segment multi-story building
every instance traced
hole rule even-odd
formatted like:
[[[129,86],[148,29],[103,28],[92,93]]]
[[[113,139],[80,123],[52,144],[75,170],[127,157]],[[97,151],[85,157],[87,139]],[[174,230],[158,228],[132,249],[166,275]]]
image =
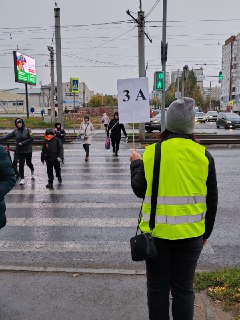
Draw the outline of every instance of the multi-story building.
[[[219,101],[221,98],[221,87],[217,86],[216,86],[211,88],[209,87],[203,87],[203,99],[206,100],[209,96],[210,98],[210,92],[211,94],[211,98],[214,100]]]
[[[230,111],[231,108],[234,111],[240,111],[240,34],[236,36],[232,36],[226,40],[222,48],[222,69],[223,79],[221,89],[221,110],[226,110]]]

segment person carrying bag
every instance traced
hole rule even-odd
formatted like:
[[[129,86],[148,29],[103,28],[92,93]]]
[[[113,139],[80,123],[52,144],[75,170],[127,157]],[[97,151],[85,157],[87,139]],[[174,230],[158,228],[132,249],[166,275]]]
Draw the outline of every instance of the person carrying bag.
[[[83,121],[80,126],[80,139],[82,140],[84,151],[85,149],[86,154],[85,161],[88,162],[89,160],[89,148],[92,140],[92,136],[94,132],[94,127],[90,120],[89,116],[85,116]]]
[[[174,320],[193,320],[194,310],[194,296],[193,282],[197,263],[203,247],[206,243],[213,229],[217,209],[218,195],[216,174],[214,160],[212,156],[205,148],[197,142],[193,133],[195,121],[195,100],[185,97],[174,101],[168,108],[166,122],[166,128],[160,135],[159,140],[161,144],[161,161],[159,173],[155,173],[156,145],[147,146],[142,158],[140,154],[134,150],[131,151],[131,186],[136,196],[143,199],[139,228],[145,237],[139,247],[145,249],[141,251],[132,246],[133,260],[146,260],[147,289],[149,320],[169,320],[169,296],[170,290],[172,297],[172,315]],[[157,255],[148,254],[147,246],[156,246]],[[158,187],[153,187],[155,178],[159,181]],[[153,211],[155,215],[155,224],[153,224]],[[139,239],[135,238],[135,245]]]

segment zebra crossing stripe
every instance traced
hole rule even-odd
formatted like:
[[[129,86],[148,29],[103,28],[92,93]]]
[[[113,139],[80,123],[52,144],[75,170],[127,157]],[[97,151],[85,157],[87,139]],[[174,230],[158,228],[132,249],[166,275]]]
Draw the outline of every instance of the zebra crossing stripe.
[[[133,195],[133,193],[132,189],[126,189],[128,188],[122,189],[74,189],[76,190],[68,189],[70,190],[64,189],[53,189],[48,190],[41,188],[43,189],[33,189],[35,190],[27,189],[22,190],[18,189],[13,189],[9,194],[18,195],[16,194],[31,195],[45,194],[68,195],[86,195],[90,194],[97,195],[101,194],[118,195]]]
[[[13,227],[71,227],[109,227],[114,228],[114,227],[118,228],[127,227],[136,227],[137,223],[137,218],[44,218],[7,218],[7,225]]]
[[[101,241],[93,242],[88,242],[80,241],[82,242],[69,241],[65,242],[57,241],[0,241],[0,252],[62,252],[60,253],[69,252],[126,252],[130,252],[130,247],[129,242],[111,241],[105,242]]]
[[[140,208],[141,204],[139,201],[139,203],[135,202],[127,203],[96,203],[80,202],[58,203],[36,202],[32,203],[26,202],[10,202],[12,203],[7,203],[7,208],[14,209],[20,209],[24,208],[35,209],[66,209],[117,209],[133,209]]]

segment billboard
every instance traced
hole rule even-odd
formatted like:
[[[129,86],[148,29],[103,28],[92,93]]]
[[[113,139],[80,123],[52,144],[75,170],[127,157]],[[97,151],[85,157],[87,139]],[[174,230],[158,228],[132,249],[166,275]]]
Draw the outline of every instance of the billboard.
[[[17,82],[24,83],[32,85],[36,85],[37,80],[36,77],[36,70],[35,59],[32,58],[24,54],[17,51],[13,51],[14,61],[15,78],[15,82]]]

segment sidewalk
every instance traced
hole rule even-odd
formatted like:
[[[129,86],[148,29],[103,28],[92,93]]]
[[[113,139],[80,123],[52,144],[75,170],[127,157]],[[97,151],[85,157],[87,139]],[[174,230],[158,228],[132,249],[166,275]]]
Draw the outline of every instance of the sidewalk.
[[[104,320],[108,319],[115,320],[148,320],[146,293],[146,279],[144,275],[127,275],[95,274],[36,272],[8,272],[2,271],[0,275],[1,290],[0,293],[0,320],[40,320],[44,319],[48,320]],[[195,315],[194,320],[231,320],[233,318],[219,309],[213,306],[215,304],[203,293],[197,293],[196,298]]]

